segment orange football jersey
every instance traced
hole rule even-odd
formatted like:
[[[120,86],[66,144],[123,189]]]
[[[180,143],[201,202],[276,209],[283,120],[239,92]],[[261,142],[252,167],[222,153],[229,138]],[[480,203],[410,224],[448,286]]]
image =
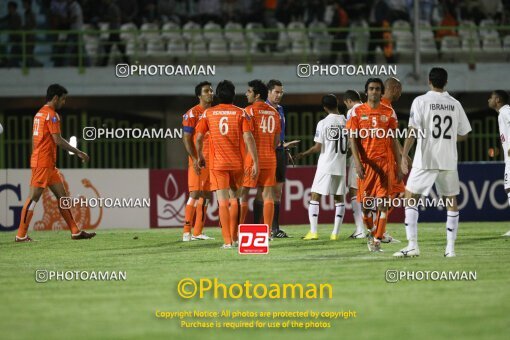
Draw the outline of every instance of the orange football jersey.
[[[57,146],[53,139],[52,134],[59,133],[61,132],[60,125],[60,116],[49,106],[45,104],[34,117],[33,126],[33,148],[30,165],[33,168],[55,167],[56,163]]]

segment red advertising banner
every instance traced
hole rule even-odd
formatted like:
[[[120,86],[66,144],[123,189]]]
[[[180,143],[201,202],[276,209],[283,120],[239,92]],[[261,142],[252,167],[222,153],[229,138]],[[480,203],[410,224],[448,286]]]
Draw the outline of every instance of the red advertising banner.
[[[150,228],[167,227],[182,227],[184,222],[184,215],[185,205],[188,197],[187,186],[187,170],[168,170],[150,170],[150,197],[152,203],[150,209]],[[311,187],[315,173],[316,167],[287,168],[287,180],[283,190],[280,209],[280,226],[295,224],[308,224],[308,203],[310,199]],[[334,201],[332,196],[322,196],[321,201],[319,219],[319,223],[334,223]],[[207,211],[206,226],[218,226],[218,207],[215,195],[213,195],[213,202],[211,202]],[[390,216],[390,222],[403,222],[404,218],[403,208],[396,208]],[[249,199],[249,211],[245,223],[253,222],[252,212],[256,189],[251,189]],[[346,215],[343,223],[353,223],[353,219],[350,199],[346,199]]]

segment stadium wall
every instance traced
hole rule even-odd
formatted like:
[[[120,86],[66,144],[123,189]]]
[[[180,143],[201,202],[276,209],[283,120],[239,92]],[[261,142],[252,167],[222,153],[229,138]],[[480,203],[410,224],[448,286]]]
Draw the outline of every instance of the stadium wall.
[[[127,228],[134,229],[170,227],[181,227],[184,222],[184,209],[187,197],[187,171],[180,169],[150,170],[151,169],[126,170],[122,169],[86,170],[67,169],[62,171],[72,198],[105,199],[150,199],[150,207],[86,207],[72,210],[79,226],[85,229],[106,229]],[[458,200],[462,221],[507,221],[507,201],[503,186],[504,163],[491,163],[467,163],[459,164],[459,173],[461,184],[461,191]],[[30,170],[8,169],[0,171],[0,193],[0,231],[8,231],[17,229],[23,203],[28,195],[29,189]],[[283,192],[281,214],[281,224],[308,224],[307,208],[315,167],[289,168],[286,185]],[[67,229],[58,211],[58,203],[50,192],[46,191],[36,208],[33,219],[33,228],[37,230],[54,230]],[[446,211],[442,207],[421,209],[420,222],[444,222]],[[319,223],[331,223],[334,218],[334,204],[331,197],[322,197]],[[218,226],[218,204],[214,198],[207,213],[207,226]],[[396,208],[390,217],[390,222],[403,223],[403,208]],[[353,223],[350,201],[346,201],[347,212],[344,223]],[[253,206],[255,190],[251,190],[249,206]],[[434,189],[430,194],[431,199],[438,197]],[[251,209],[246,222],[252,222]]]

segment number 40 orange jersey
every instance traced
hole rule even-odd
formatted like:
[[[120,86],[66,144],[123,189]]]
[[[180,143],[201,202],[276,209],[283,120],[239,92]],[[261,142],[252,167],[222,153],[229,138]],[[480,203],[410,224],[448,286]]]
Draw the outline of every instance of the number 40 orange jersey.
[[[276,136],[279,136],[281,127],[280,122],[280,117],[278,111],[268,104],[262,101],[258,101],[245,108],[246,112],[253,120],[253,134],[257,149],[259,164],[259,169],[269,169],[276,168],[276,158],[274,141]],[[250,167],[253,162],[243,143],[242,148],[245,168]]]

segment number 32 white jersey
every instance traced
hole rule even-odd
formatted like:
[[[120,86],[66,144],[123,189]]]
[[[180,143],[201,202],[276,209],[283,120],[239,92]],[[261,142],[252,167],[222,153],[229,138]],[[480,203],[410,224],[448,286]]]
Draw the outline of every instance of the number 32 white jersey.
[[[465,112],[460,103],[446,92],[429,91],[425,94],[415,98],[412,104],[410,113],[409,126],[418,130],[417,136],[417,146],[412,167],[422,169],[449,170],[456,170],[458,161],[457,148],[457,135],[465,135],[471,131],[471,127]]]
[[[342,115],[330,114],[318,122],[314,141],[322,145],[317,167],[317,171],[323,173],[340,176],[346,174],[346,158],[348,137],[346,127],[346,118]]]

